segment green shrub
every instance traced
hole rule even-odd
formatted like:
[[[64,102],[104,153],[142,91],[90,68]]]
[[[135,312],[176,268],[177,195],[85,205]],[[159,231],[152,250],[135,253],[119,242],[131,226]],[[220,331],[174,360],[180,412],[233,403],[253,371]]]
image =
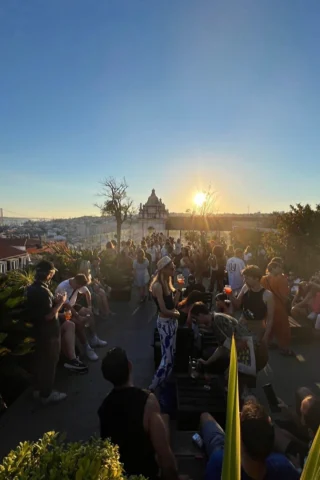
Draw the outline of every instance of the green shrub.
[[[121,480],[125,478],[123,467],[119,460],[119,456],[118,447],[113,445],[110,441],[93,438],[89,442],[63,443],[63,437],[54,432],[47,432],[43,437],[36,442],[23,442],[5,458],[0,466],[0,480],[88,480]],[[130,477],[136,480],[145,480],[142,476]]]

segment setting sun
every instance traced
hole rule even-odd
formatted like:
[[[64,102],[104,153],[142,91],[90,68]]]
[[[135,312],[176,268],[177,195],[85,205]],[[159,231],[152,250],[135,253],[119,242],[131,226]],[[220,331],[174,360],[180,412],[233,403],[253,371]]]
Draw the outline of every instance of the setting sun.
[[[194,203],[199,207],[201,207],[205,201],[206,197],[205,193],[201,192],[199,192],[195,195],[194,199]]]

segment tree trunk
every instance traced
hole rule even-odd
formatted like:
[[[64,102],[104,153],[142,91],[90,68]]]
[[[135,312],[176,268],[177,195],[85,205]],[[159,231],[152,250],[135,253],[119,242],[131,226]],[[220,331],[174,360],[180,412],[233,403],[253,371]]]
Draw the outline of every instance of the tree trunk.
[[[117,221],[117,254],[121,253],[120,252],[121,242],[121,232],[122,226],[121,222]]]

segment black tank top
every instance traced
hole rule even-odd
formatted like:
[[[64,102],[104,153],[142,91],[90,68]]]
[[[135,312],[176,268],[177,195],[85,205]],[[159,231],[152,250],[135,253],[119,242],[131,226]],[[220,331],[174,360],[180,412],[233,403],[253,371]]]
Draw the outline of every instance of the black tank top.
[[[168,310],[172,310],[175,308],[174,303],[173,291],[168,295],[163,295],[163,298],[165,306]],[[153,298],[159,311],[160,311],[160,309],[158,301],[156,297],[154,295]]]
[[[263,287],[260,291],[256,292],[249,289],[244,295],[242,304],[245,317],[249,320],[251,319],[259,321],[265,319],[267,314],[267,306],[263,299],[263,295],[265,291]],[[246,311],[252,312],[252,319],[250,314],[247,316]]]
[[[113,443],[119,446],[120,460],[124,465],[124,469],[127,475],[142,475],[150,479],[156,478],[158,473],[158,466],[155,460],[155,453],[150,439],[143,426],[144,410],[149,394],[143,390],[135,387],[129,387],[127,388],[115,389],[106,397],[98,411],[100,422],[100,432],[103,439],[110,438]]]

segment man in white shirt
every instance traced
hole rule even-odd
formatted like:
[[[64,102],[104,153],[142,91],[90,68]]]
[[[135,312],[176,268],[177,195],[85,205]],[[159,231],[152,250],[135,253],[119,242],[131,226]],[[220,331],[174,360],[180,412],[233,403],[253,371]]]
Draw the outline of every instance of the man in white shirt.
[[[66,292],[67,300],[64,306],[64,310],[70,310],[72,314],[71,321],[75,324],[76,330],[76,334],[80,342],[83,346],[84,353],[90,360],[95,361],[99,358],[92,347],[103,347],[107,345],[107,342],[98,338],[96,334],[94,316],[92,311],[91,294],[87,287],[88,281],[87,277],[83,274],[79,274],[60,283],[57,288],[55,293],[59,294]],[[77,303],[78,293],[86,295],[87,308]],[[85,331],[87,326],[91,336],[90,345],[88,342]],[[61,320],[64,320],[64,315],[61,315]]]
[[[229,258],[226,265],[226,269],[228,273],[228,281],[234,293],[238,294],[243,286],[244,282],[243,276],[242,275],[242,271],[246,268],[243,258],[243,250],[238,247],[235,251],[235,256]]]

